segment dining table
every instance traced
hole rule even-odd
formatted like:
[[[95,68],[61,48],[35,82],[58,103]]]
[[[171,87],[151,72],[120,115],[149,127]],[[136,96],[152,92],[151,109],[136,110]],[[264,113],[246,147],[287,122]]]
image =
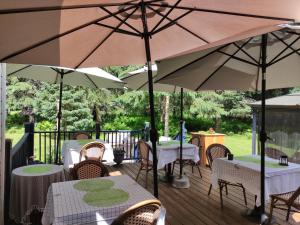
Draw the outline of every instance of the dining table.
[[[105,147],[105,151],[103,157],[103,163],[108,164],[110,164],[114,162],[114,157],[113,150],[112,146],[108,143],[104,141],[97,139],[84,139],[80,140],[65,140],[62,147],[62,152],[63,164],[64,168],[67,173],[69,172],[71,168],[73,168],[75,164],[79,163],[82,160],[84,160],[84,158],[80,159],[80,151],[85,144],[96,141],[99,142],[103,143]]]
[[[35,164],[16,168],[12,172],[11,180],[10,203],[9,215],[11,219],[18,223],[24,223],[26,224],[29,220],[29,216],[33,210],[43,211],[46,203],[48,188],[53,183],[60,182],[65,180],[64,170],[62,166],[49,164]]]
[[[81,224],[98,225],[109,225],[124,211],[135,204],[145,200],[156,199],[153,195],[141,186],[127,175],[121,175],[119,176],[115,176],[98,178],[63,182],[53,184],[49,189],[47,196],[47,201],[42,220],[42,225],[77,225]],[[165,211],[164,207],[159,217],[158,224],[163,225],[164,223],[166,211]]]
[[[172,141],[162,141],[157,144],[157,169],[161,169],[165,167],[164,166],[174,162],[175,161],[180,157],[180,141],[174,140],[170,140]],[[195,162],[195,163],[199,162],[200,158],[199,153],[199,147],[195,145],[188,143],[184,142],[182,146],[182,159],[189,159]],[[149,159],[152,160],[153,158],[152,152],[150,152],[149,155]],[[149,145],[152,146],[151,142],[148,142]]]
[[[259,155],[246,155],[242,156],[234,156],[234,160],[228,160],[228,158],[218,158],[213,160],[212,167],[212,171],[211,182],[214,188],[218,188],[218,180],[220,179],[228,181],[234,183],[239,183],[243,185],[247,191],[258,197],[257,198],[255,205],[260,207],[260,165],[261,163]],[[270,199],[269,196],[273,194],[278,194],[287,192],[294,191],[300,186],[300,164],[290,163],[289,161],[288,165],[280,165],[278,160],[270,158],[266,156],[265,159],[265,200],[267,203]]]

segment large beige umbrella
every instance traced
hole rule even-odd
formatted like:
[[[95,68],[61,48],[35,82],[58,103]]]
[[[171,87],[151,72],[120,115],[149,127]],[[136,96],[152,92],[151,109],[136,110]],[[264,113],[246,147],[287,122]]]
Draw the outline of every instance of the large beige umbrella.
[[[1,0],[0,5],[0,26],[1,30],[0,43],[0,61],[4,62],[60,66],[73,68],[115,65],[142,64],[148,63],[149,98],[151,113],[151,139],[153,148],[154,194],[158,197],[156,161],[156,135],[154,113],[151,61],[167,57],[218,41],[261,26],[263,32],[268,32],[273,26],[300,18],[299,12],[300,2],[296,0],[266,0],[262,1],[244,0],[220,0],[216,1],[206,0],[137,0],[133,1],[123,0],[89,0],[85,1],[67,0],[46,0],[37,3],[33,0]]]
[[[264,35],[246,39],[197,52],[160,61],[158,64],[158,76],[157,81],[166,84],[180,85],[187,88],[198,91],[198,90],[227,89],[256,91],[261,90],[262,99],[261,104],[261,129],[260,133],[261,147],[261,202],[262,224],[267,220],[264,215],[265,209],[265,143],[268,138],[265,129],[265,93],[266,89],[282,88],[300,86],[300,78],[299,74],[300,64],[300,41],[299,24],[292,24],[282,26],[289,29],[273,32]]]
[[[7,77],[11,76],[15,76],[29,79],[38,80],[46,82],[53,84],[60,84],[59,98],[58,111],[57,117],[58,121],[57,128],[58,133],[57,136],[57,141],[55,157],[55,161],[57,164],[59,160],[60,162],[59,156],[61,133],[62,103],[63,87],[64,84],[75,86],[79,86],[91,88],[95,89],[102,88],[123,88],[124,84],[121,80],[114,76],[99,68],[89,68],[73,69],[61,67],[40,66],[36,65],[10,64],[8,64],[7,69]]]

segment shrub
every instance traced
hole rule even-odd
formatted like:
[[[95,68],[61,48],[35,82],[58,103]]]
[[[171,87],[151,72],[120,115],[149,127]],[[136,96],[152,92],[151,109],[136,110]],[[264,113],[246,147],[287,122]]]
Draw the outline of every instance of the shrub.
[[[54,130],[55,125],[49,121],[46,120],[36,123],[36,130],[43,131],[50,131]]]
[[[8,128],[18,125],[20,125],[24,124],[25,120],[26,122],[27,120],[26,116],[22,115],[19,111],[12,111],[7,115],[6,122]]]

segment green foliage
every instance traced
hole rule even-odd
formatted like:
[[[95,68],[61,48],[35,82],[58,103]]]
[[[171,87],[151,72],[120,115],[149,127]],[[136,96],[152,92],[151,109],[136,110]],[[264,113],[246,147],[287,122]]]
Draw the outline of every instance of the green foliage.
[[[226,119],[228,120],[223,120],[221,126],[223,134],[224,133],[236,133],[234,134],[249,132],[251,131],[251,121],[243,121],[236,119]]]
[[[40,131],[50,131],[54,129],[54,124],[49,121],[46,120],[36,123],[35,130]]]
[[[18,125],[22,125],[25,121],[26,117],[19,112],[21,111],[11,111],[7,116],[6,120],[6,124],[8,128]]]

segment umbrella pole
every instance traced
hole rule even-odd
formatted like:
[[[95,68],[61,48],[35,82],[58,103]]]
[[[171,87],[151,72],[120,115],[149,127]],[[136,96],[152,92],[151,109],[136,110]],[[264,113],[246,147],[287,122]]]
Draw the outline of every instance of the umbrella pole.
[[[142,15],[141,17],[143,24],[144,31],[143,35],[145,47],[146,56],[148,73],[148,78],[149,98],[150,110],[151,118],[151,122],[150,139],[152,143],[153,166],[153,183],[154,195],[157,199],[158,197],[158,190],[157,169],[157,151],[156,147],[157,137],[157,132],[155,124],[154,100],[153,89],[153,83],[152,66],[151,61],[150,40],[150,36],[148,30],[146,11],[145,4],[143,0],[141,2],[141,11]]]
[[[57,143],[56,148],[55,163],[59,163],[60,162],[59,155],[60,147],[61,131],[61,127],[62,109],[62,101],[63,83],[63,76],[64,76],[63,72],[60,72],[61,79],[60,80],[60,84],[59,101],[59,105],[57,117],[58,118],[57,133]]]
[[[180,95],[180,179],[182,178],[183,168],[182,156],[183,142],[183,88],[181,88]]]
[[[266,61],[267,55],[267,40],[268,36],[269,35],[266,34],[262,35],[261,52],[262,62],[261,67],[262,65],[262,81],[261,86],[262,84],[261,95],[261,130],[260,134],[261,150],[261,198],[261,224],[265,224],[267,222],[267,218],[265,214],[265,143],[267,139],[267,137],[265,127],[265,103],[266,95],[265,97],[266,87],[266,71],[267,65]]]

